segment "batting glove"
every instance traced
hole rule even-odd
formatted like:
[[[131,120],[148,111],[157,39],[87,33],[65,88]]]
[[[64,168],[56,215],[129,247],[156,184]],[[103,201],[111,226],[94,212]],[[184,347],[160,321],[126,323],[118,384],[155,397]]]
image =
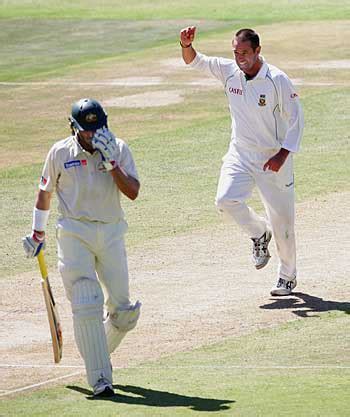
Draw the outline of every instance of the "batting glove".
[[[102,157],[103,164],[106,170],[109,171],[115,168],[116,164],[117,156],[118,158],[119,149],[116,142],[115,136],[106,128],[102,128],[97,130],[92,140],[92,145],[95,149],[99,151]]]
[[[36,232],[34,231],[29,235],[25,236],[22,240],[25,253],[27,258],[32,258],[37,256],[41,250],[44,250],[46,245],[45,240],[45,235],[40,235]]]

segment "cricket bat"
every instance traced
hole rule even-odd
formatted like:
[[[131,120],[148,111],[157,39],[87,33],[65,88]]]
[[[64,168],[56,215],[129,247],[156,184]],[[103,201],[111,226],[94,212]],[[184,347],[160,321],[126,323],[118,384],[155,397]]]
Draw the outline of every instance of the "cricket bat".
[[[49,281],[47,269],[44,256],[43,250],[41,250],[37,256],[41,274],[42,278],[42,288],[44,296],[47,312],[51,336],[52,341],[52,345],[54,357],[54,362],[59,363],[62,357],[63,340],[62,337],[62,329],[60,321],[59,316]]]

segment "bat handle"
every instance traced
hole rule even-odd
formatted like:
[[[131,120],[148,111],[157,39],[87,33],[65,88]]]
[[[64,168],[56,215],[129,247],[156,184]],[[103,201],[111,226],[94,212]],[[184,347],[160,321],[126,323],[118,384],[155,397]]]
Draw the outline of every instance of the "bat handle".
[[[37,256],[38,261],[41,274],[43,279],[46,279],[48,276],[47,268],[46,265],[43,250],[41,250]]]

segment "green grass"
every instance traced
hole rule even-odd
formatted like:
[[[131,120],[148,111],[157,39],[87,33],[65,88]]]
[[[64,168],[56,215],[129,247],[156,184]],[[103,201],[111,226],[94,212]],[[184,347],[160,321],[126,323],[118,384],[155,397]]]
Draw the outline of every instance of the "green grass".
[[[305,1],[297,0],[220,0],[213,2],[206,0],[200,0],[190,3],[184,0],[169,0],[165,1],[157,0],[151,2],[147,0],[131,0],[127,2],[120,0],[107,0],[97,3],[92,0],[80,0],[74,2],[67,0],[53,0],[49,1],[39,0],[1,0],[0,17],[4,18],[23,17],[69,18],[90,19],[102,18],[115,19],[182,19],[186,18],[205,19],[205,18],[230,20],[234,19],[247,20],[256,20],[262,23],[277,21],[332,19],[347,19],[350,14],[350,4],[348,0],[333,0],[330,4],[329,0],[309,0]]]
[[[217,181],[222,157],[226,151],[229,138],[229,117],[223,106],[225,99],[222,93],[214,92],[207,97],[207,93],[198,94],[194,97],[188,97],[185,104],[191,108],[201,108],[195,116],[183,125],[181,117],[164,124],[164,119],[167,115],[180,113],[182,105],[166,107],[158,110],[129,110],[123,112],[133,114],[135,118],[141,119],[145,113],[152,112],[153,116],[149,127],[145,126],[131,143],[132,148],[142,183],[140,198],[135,202],[123,201],[130,227],[127,237],[128,247],[141,246],[151,239],[185,233],[214,226],[221,221],[214,206]],[[340,101],[345,108],[350,106],[350,98],[349,89],[327,89],[327,95],[314,88],[306,89],[302,92],[306,123],[302,149],[295,159],[297,201],[303,201],[337,191],[341,192],[350,190],[348,179],[348,165],[344,154],[348,153],[350,144],[347,121],[332,103]],[[8,219],[11,218],[11,233],[8,237],[0,261],[0,270],[3,276],[10,276],[16,273],[33,269],[33,263],[24,261],[19,237],[26,233],[31,222],[32,207],[42,163],[29,166],[0,170],[0,179],[3,185],[2,189],[0,226],[4,231],[8,226]],[[48,261],[52,268],[56,262],[54,220],[56,215],[54,202],[48,234]],[[254,200],[251,205],[258,208],[259,202]],[[330,139],[329,125],[333,126]],[[143,137],[142,130],[148,132]],[[211,105],[214,110],[210,115]]]
[[[211,415],[255,417],[260,416],[279,417],[283,416],[318,417],[346,417],[350,404],[350,362],[347,353],[349,338],[347,330],[349,317],[341,311],[346,308],[339,305],[334,311],[264,330],[192,351],[181,353],[131,368],[115,371],[117,395],[109,400],[91,401],[91,390],[82,381],[42,390],[0,402],[0,415],[33,417],[50,416],[132,416],[207,416]]]
[[[88,65],[105,58],[118,56],[148,49],[155,45],[176,43],[180,29],[190,23],[185,21],[170,20],[166,21],[160,20],[149,21],[97,20],[25,19],[17,19],[1,20],[0,45],[0,81],[21,81],[61,75],[70,67]],[[202,32],[218,31],[229,27],[229,22],[208,20],[200,23]],[[192,23],[199,23],[198,20]]]

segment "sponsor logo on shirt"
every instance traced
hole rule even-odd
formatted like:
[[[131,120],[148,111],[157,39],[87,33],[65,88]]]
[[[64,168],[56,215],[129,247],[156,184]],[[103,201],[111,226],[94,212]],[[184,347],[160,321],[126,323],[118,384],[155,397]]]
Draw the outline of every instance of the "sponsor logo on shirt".
[[[264,94],[260,94],[258,105],[261,106],[265,106],[266,104],[266,95]]]
[[[230,93],[238,95],[243,95],[243,91],[242,89],[230,87],[229,90]]]
[[[87,160],[71,160],[73,161],[68,161],[64,163],[65,170],[73,167],[82,166],[87,166]]]
[[[47,181],[47,179],[43,176],[41,176],[40,183],[42,185],[46,185]]]

